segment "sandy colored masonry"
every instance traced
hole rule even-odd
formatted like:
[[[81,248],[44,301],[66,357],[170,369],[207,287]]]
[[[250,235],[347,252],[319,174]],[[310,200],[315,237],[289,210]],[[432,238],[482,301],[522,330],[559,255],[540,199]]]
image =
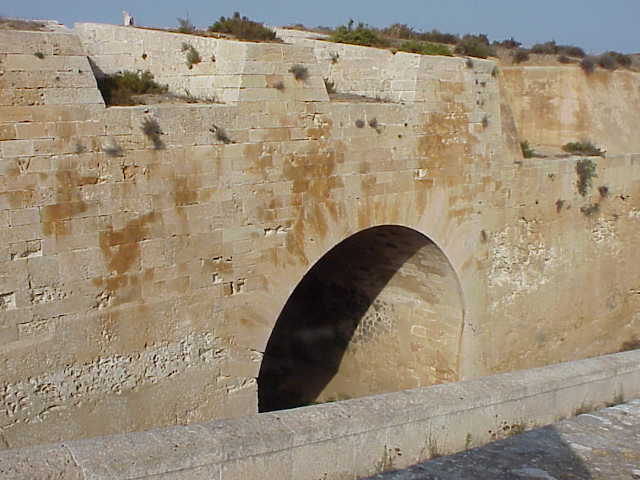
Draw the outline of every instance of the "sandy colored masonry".
[[[62,480],[199,480],[203,479],[246,480],[273,478],[288,480],[354,480],[385,471],[401,469],[428,459],[473,448],[581,413],[586,413],[606,405],[618,404],[640,396],[640,351],[634,351],[467,381],[375,396],[342,402],[181,427],[177,427],[0,452],[0,480],[30,480],[34,478],[54,478]],[[594,435],[591,442],[582,439],[586,445],[599,445],[603,440]],[[568,452],[576,445],[565,445]]]
[[[519,67],[499,69],[492,61],[414,55],[299,38],[291,44],[246,43],[109,25],[81,24],[68,33],[0,31],[0,449],[256,414],[260,379],[285,370],[289,379],[309,379],[308,391],[295,391],[302,381],[294,380],[280,393],[321,401],[394,391],[595,356],[634,347],[640,338],[640,138],[634,130],[640,121],[640,74],[625,71],[585,74],[577,67]],[[120,70],[149,70],[172,91],[225,103],[105,107],[95,77]],[[522,159],[519,140],[553,149],[584,136],[607,148],[607,158],[591,158],[597,172],[584,196],[578,192],[577,157]],[[319,289],[342,321],[313,331],[301,329],[316,311],[304,291],[303,276]],[[267,359],[301,345],[325,345],[327,338],[339,339],[344,347],[329,358],[317,355],[298,365],[295,354],[267,369]],[[183,48],[185,43],[197,49],[203,61],[188,68]],[[150,139],[141,128],[145,121],[157,122],[161,134]],[[296,81],[289,69],[296,64],[308,68],[308,79]],[[328,96],[323,78],[333,81],[342,97]]]

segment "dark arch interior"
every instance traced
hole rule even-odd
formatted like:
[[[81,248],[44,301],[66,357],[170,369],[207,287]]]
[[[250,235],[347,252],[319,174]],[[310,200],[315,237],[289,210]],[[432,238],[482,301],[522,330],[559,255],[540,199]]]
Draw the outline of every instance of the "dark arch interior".
[[[440,304],[461,317],[461,303],[455,274],[440,249],[425,236],[411,229],[397,226],[384,226],[365,230],[346,239],[321,258],[301,280],[280,314],[266,348],[258,379],[259,410],[263,412],[298,407],[316,402],[406,388],[396,371],[386,371],[389,367],[410,369],[399,375],[414,378],[408,386],[418,386],[424,382],[417,373],[413,351],[425,350],[425,341],[410,333],[427,331],[429,326],[412,325],[411,317],[428,318],[418,313],[438,310]],[[341,369],[345,369],[336,398],[321,398],[327,387],[336,379]],[[410,357],[408,367],[398,355],[398,349]],[[374,361],[367,360],[365,355],[374,355]],[[383,367],[374,366],[379,359]],[[355,359],[347,363],[346,357]]]

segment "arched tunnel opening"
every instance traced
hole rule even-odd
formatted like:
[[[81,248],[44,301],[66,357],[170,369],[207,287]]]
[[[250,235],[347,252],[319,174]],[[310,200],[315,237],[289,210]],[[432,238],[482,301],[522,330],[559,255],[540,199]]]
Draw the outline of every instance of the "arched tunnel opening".
[[[379,226],[362,231],[341,242],[322,257],[308,272],[294,290],[278,318],[267,345],[258,378],[259,411],[264,412],[401,390],[458,380],[459,345],[463,321],[463,301],[456,273],[439,247],[424,235],[412,229],[399,226]]]

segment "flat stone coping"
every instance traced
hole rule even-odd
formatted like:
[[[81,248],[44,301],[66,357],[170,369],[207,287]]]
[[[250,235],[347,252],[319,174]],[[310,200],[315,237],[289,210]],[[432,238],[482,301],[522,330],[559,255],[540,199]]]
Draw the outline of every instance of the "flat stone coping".
[[[389,470],[404,468],[436,456],[450,454],[485,445],[514,433],[545,425],[610,404],[619,403],[640,397],[640,351],[627,352],[461,382],[346,401],[202,424],[170,428],[0,452],[0,479],[71,479],[75,480],[152,479],[192,480],[215,479],[356,479]]]

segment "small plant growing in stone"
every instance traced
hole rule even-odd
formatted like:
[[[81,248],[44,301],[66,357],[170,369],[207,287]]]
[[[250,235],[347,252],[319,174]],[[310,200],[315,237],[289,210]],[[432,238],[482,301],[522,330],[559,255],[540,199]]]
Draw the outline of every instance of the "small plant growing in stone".
[[[513,51],[511,55],[512,55],[513,61],[515,64],[519,64],[527,61],[531,58],[530,57],[528,50],[524,49],[518,49],[514,51]]]
[[[520,145],[522,153],[524,158],[530,158],[534,157],[535,153],[535,152],[527,140],[525,140],[520,142]]]
[[[614,396],[611,407],[612,406],[619,405],[623,403],[624,403],[624,395],[621,391]]]
[[[608,186],[603,185],[598,188],[598,191],[601,197],[604,198],[608,197],[609,193],[609,189]]]
[[[484,129],[488,128],[489,124],[489,119],[487,115],[485,114],[483,117],[481,124]]]
[[[532,45],[531,52],[535,54],[557,54],[558,50],[558,46],[554,40],[543,43],[539,43]]]
[[[595,71],[596,63],[597,63],[595,58],[590,56],[584,58],[580,61],[580,65],[582,69],[586,74],[590,74],[594,72]]]
[[[177,18],[179,26],[178,27],[178,31],[179,33],[183,33],[190,34],[195,32],[196,30],[195,26],[192,23],[189,18]]]
[[[141,125],[141,129],[145,136],[151,140],[156,150],[163,149],[164,145],[160,137],[162,133],[161,129],[157,120],[150,117],[145,117]]]
[[[146,60],[148,57],[147,53],[143,53],[141,57],[144,60]]]
[[[132,96],[133,95],[166,93],[169,88],[165,85],[160,85],[154,81],[154,75],[148,71],[142,72],[135,72],[126,71],[97,78],[97,85],[107,105],[133,105],[137,103]]]
[[[257,41],[273,41],[277,40],[275,31],[265,26],[261,23],[250,20],[245,16],[241,16],[239,12],[235,12],[232,17],[226,18],[223,16],[207,29],[211,32],[217,32],[232,35],[239,39]]]
[[[485,58],[496,55],[495,49],[489,44],[488,39],[483,33],[479,35],[465,35],[456,46],[454,51],[459,54],[472,57]]]
[[[590,159],[582,159],[577,162],[576,167],[576,173],[578,177],[577,185],[578,191],[582,197],[587,195],[588,191],[592,186],[593,178],[597,177],[596,170],[596,164]]]
[[[618,65],[617,62],[614,57],[606,53],[601,55],[598,58],[598,65],[604,69],[612,71],[616,69]]]
[[[378,31],[361,22],[356,26],[354,28],[355,22],[351,19],[347,24],[336,28],[330,35],[329,40],[338,43],[342,43],[358,45],[383,47],[387,45],[387,40],[380,36]]]
[[[355,122],[355,126],[360,129],[360,128],[364,128],[365,124],[365,122],[361,119],[357,119]]]
[[[415,53],[425,55],[431,55],[435,56],[439,55],[444,56],[452,56],[450,49],[444,45],[414,40],[405,40],[399,47],[399,51],[402,51],[410,53]]]
[[[622,352],[640,349],[640,340],[636,337],[634,337],[629,340],[624,342],[621,346],[619,351]]]
[[[565,201],[561,199],[558,199],[555,203],[557,213],[560,213],[565,204]]]
[[[569,64],[574,62],[571,59],[571,58],[566,55],[559,55],[557,59],[559,63],[565,64]]]
[[[583,404],[575,409],[574,416],[590,413],[593,409],[590,407],[585,403],[583,403]]]
[[[209,131],[215,135],[217,141],[222,142],[222,143],[227,144],[233,143],[232,141],[223,128],[213,124]]]
[[[103,145],[102,149],[105,154],[110,157],[122,157],[124,154],[122,147],[118,144],[116,140],[112,138],[107,144]]]
[[[605,54],[606,55],[607,55],[614,59],[616,63],[620,66],[625,67],[630,67],[632,64],[632,58],[631,56],[614,51],[610,51]]]
[[[196,48],[186,42],[182,44],[182,52],[184,52],[186,56],[186,64],[189,69],[193,69],[193,65],[201,63],[202,59],[199,53]]]
[[[470,69],[473,69],[474,67],[474,63],[472,59],[471,58],[467,58],[465,62],[466,67]]]
[[[600,209],[600,207],[599,203],[595,203],[590,205],[581,207],[580,211],[586,216],[591,216],[598,213]]]
[[[41,60],[45,58],[45,57],[44,53],[38,51],[34,53],[34,56]]]
[[[283,81],[279,81],[275,83],[274,82],[273,86],[276,90],[281,91],[281,92],[285,90],[285,85]]]
[[[598,156],[604,156],[605,152],[597,147],[589,140],[584,139],[578,142],[570,142],[564,145],[562,148],[565,152],[577,155]]]
[[[339,53],[335,52],[331,53],[330,52],[330,57],[332,65],[333,64],[337,64],[339,59]]]
[[[522,423],[518,423],[510,426],[509,433],[511,435],[519,435],[525,432],[526,430],[526,426]]]
[[[308,69],[304,66],[299,64],[295,64],[289,69],[289,73],[292,73],[295,79],[299,81],[305,81],[308,79],[309,75]]]
[[[510,39],[506,39],[502,41],[494,41],[493,44],[495,46],[510,49],[510,50],[517,49],[522,46],[522,43],[514,39],[516,38],[513,37],[508,38]]]
[[[579,47],[571,45],[558,45],[554,40],[543,43],[539,43],[532,46],[531,52],[535,54],[556,55],[560,54],[572,57],[584,58],[586,55],[583,49]]]
[[[182,97],[186,103],[191,104],[198,103],[198,99],[194,96],[192,94],[189,89],[184,88],[185,93],[183,97]]]
[[[586,55],[585,51],[581,48],[576,46],[568,45],[558,45],[558,53],[566,55],[572,57],[584,58]]]
[[[324,78],[324,83],[328,94],[332,94],[336,93],[335,82],[332,81],[327,78]]]
[[[86,147],[81,143],[82,142],[76,141],[74,145],[73,152],[76,154],[80,154],[85,152],[86,151]]]
[[[18,30],[39,31],[46,31],[46,24],[39,22],[27,20],[16,19],[10,18],[0,15],[0,29]]]
[[[375,117],[368,121],[370,127],[374,129],[377,133],[381,133],[381,128],[376,118]]]

